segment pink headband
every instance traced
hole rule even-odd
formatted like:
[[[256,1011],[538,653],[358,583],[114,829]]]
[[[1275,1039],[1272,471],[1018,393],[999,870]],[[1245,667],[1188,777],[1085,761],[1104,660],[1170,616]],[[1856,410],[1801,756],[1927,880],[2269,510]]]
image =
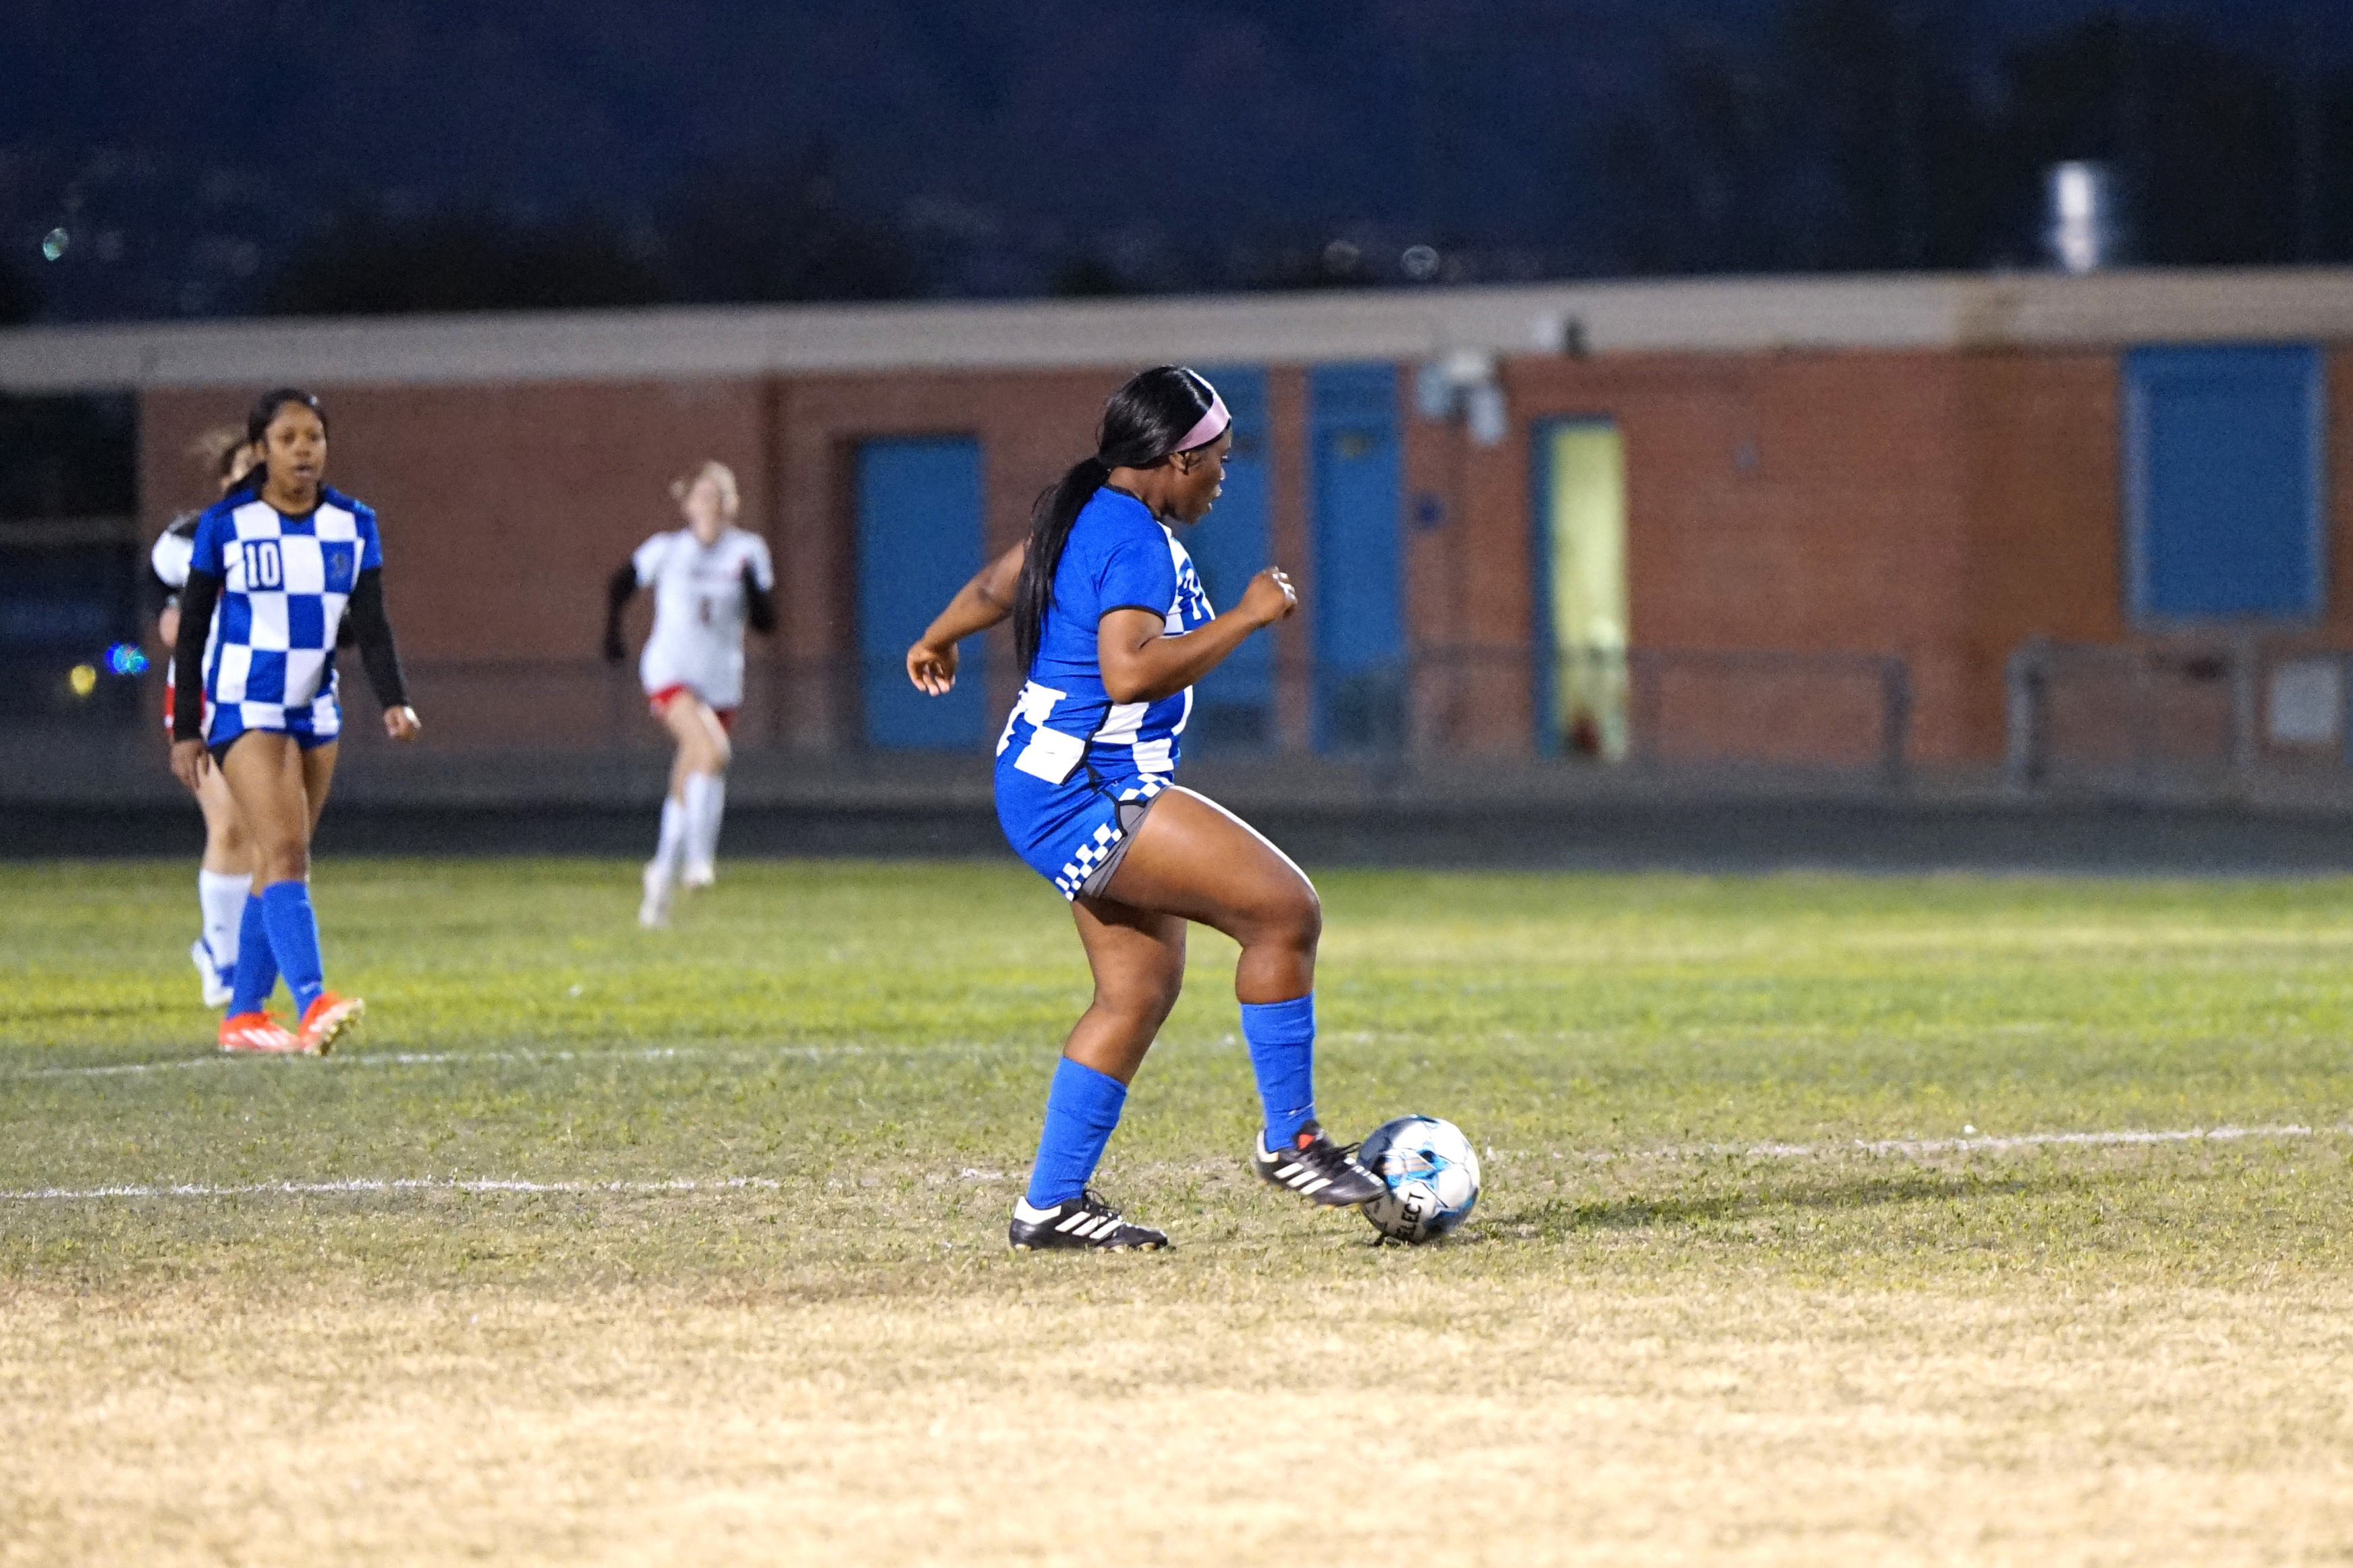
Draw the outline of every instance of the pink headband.
[[[1197,423],[1171,450],[1176,452],[1188,451],[1209,443],[1224,433],[1231,422],[1230,414],[1213,387],[1211,391],[1211,405]]]

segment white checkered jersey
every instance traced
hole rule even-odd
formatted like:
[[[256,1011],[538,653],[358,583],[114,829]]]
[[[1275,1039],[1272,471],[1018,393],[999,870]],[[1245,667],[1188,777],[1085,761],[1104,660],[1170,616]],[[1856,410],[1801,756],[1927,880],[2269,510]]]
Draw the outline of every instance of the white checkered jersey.
[[[715,709],[732,709],[742,702],[748,605],[741,579],[747,565],[763,592],[775,589],[775,574],[766,541],[747,531],[731,527],[707,548],[687,529],[654,535],[637,550],[631,559],[638,584],[653,591],[654,622],[640,658],[640,679],[649,695],[685,686]]]
[[[205,656],[208,744],[218,745],[243,731],[254,729],[327,736],[339,731],[332,663],[338,630],[358,575],[383,563],[374,510],[332,489],[322,489],[319,504],[308,517],[288,517],[249,492],[238,492],[206,510],[197,521],[190,568],[220,577],[224,585]]]

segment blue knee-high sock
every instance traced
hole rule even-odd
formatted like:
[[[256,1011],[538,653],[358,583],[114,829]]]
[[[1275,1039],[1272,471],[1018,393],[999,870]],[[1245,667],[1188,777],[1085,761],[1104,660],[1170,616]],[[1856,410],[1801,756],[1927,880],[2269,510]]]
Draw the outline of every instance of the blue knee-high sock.
[[[298,1018],[324,989],[317,926],[305,881],[289,880],[269,885],[261,894],[269,947],[293,996]]]
[[[1294,1146],[1298,1132],[1315,1120],[1313,1063],[1315,1026],[1313,992],[1296,999],[1269,1004],[1241,1004],[1241,1029],[1247,1044],[1265,1115],[1265,1146],[1268,1150]]]
[[[246,899],[239,924],[238,957],[232,973],[233,996],[227,1012],[234,1016],[262,1010],[278,984],[280,970],[272,952],[266,921],[266,905],[261,892],[256,890]]]
[[[1080,1196],[1094,1171],[1124,1106],[1127,1089],[1116,1079],[1065,1057],[1060,1060],[1051,1083],[1039,1149],[1026,1196],[1032,1207],[1050,1208]]]

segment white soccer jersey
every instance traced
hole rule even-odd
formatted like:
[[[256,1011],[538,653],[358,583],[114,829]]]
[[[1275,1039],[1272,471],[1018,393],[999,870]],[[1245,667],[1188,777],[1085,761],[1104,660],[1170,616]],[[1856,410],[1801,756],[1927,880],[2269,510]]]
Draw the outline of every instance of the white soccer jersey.
[[[199,514],[187,513],[177,519],[158,536],[151,551],[151,566],[158,581],[174,595],[185,588],[193,554],[195,529]]]
[[[200,513],[191,512],[178,517],[158,536],[151,551],[151,566],[157,580],[175,598],[185,590],[194,550],[194,538]],[[162,719],[167,736],[173,729],[176,685],[175,660],[168,648],[162,662],[165,685]]]
[[[707,548],[687,529],[655,535],[639,547],[631,558],[638,584],[653,591],[655,609],[653,626],[640,658],[641,681],[649,695],[683,685],[714,709],[733,709],[742,702],[744,635],[749,611],[741,578],[747,564],[763,592],[775,589],[774,569],[767,542],[749,531],[731,527]]]

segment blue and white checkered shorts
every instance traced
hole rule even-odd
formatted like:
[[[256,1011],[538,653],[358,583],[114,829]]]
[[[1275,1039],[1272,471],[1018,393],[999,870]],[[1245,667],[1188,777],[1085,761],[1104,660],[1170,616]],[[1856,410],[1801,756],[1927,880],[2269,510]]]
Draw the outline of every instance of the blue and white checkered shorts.
[[[1102,891],[1151,802],[1171,784],[1169,777],[1145,773],[1108,778],[1082,768],[1061,784],[1052,784],[1002,763],[996,773],[996,798],[1001,825],[1012,847],[1031,868],[1052,883],[1067,900]]]

